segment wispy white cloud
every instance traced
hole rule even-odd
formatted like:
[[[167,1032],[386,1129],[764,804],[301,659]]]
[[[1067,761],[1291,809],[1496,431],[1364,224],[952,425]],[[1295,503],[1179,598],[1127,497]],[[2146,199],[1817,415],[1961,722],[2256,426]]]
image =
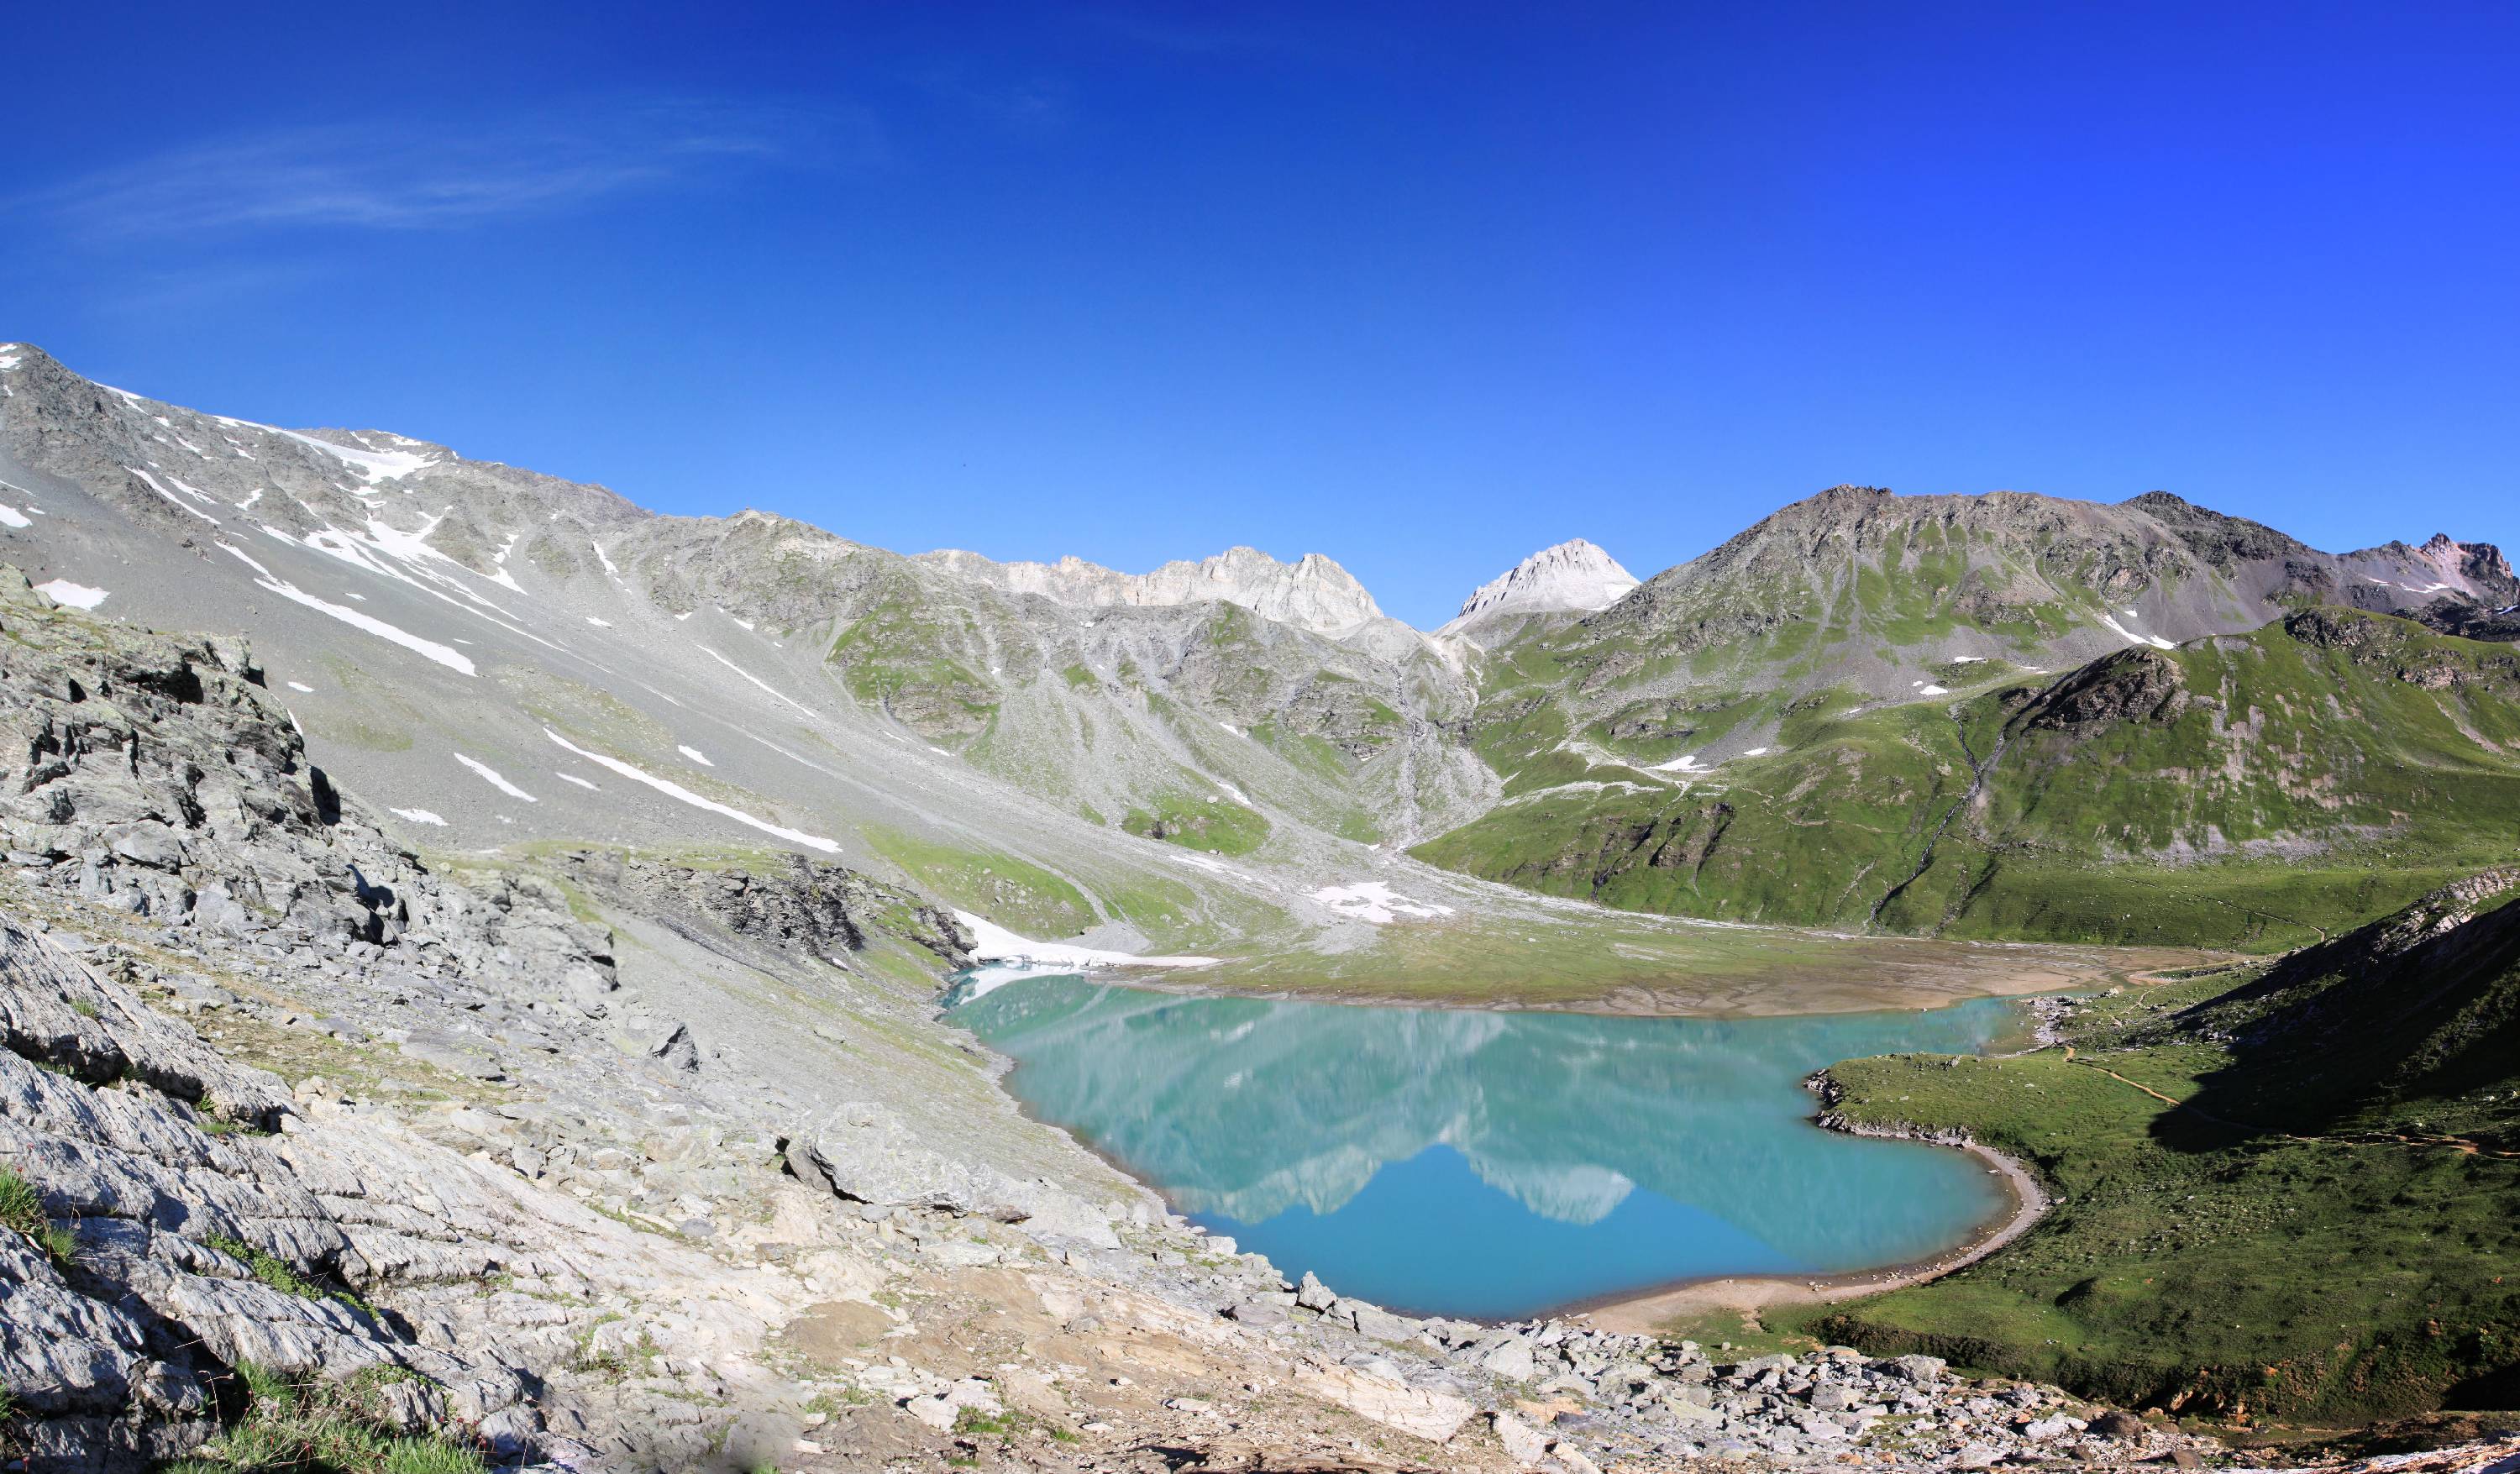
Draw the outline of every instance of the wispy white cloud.
[[[266,297],[337,272],[338,265],[298,254],[256,253],[252,259],[190,259],[166,268],[111,271],[81,287],[80,295],[99,310],[129,318],[156,318]]]
[[[999,129],[1022,137],[1045,139],[1062,134],[1073,122],[1072,88],[1060,78],[1037,75],[1013,81],[985,81],[971,76],[966,68],[934,68],[922,79],[930,94],[980,116]]]
[[[1269,53],[1319,58],[1327,54],[1318,36],[1303,35],[1272,22],[1265,15],[1217,9],[1203,12],[1187,8],[1152,13],[1106,8],[1081,12],[1081,18],[1088,23],[1116,36],[1154,49],[1194,56]]]
[[[282,130],[207,142],[68,181],[16,201],[81,238],[97,241],[318,228],[395,231],[454,227],[521,214],[560,211],[629,193],[700,185],[744,167],[868,165],[882,161],[881,135],[870,115],[848,111],[675,102],[587,108],[456,127],[378,122]]]

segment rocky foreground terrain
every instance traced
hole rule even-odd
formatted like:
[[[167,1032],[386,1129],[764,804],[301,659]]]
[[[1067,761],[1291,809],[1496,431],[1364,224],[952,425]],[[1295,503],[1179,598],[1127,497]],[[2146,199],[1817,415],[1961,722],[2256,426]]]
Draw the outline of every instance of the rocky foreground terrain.
[[[434,865],[391,842],[319,771],[242,643],[176,639],[98,623],[0,578],[0,828],[9,864],[0,908],[0,1365],[8,1451],[35,1470],[248,1466],[280,1387],[467,1464],[582,1469],[1664,1469],[1701,1462],[1975,1467],[2021,1460],[2220,1459],[2214,1444],[2026,1383],[1969,1381],[1930,1358],[1750,1357],[1559,1323],[1490,1326],[1400,1317],[1278,1271],[1192,1227],[987,1089],[991,1062],[932,1013],[937,981],[968,959],[968,935],[951,915],[834,865],[792,858],[702,866],[592,847],[481,865]]]

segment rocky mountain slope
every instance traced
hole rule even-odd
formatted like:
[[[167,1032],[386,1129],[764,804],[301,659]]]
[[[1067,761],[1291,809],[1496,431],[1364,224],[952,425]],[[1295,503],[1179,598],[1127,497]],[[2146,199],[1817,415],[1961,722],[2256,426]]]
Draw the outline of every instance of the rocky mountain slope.
[[[1066,603],[951,556],[912,559],[756,513],[724,519],[653,517],[613,495],[377,432],[287,431],[158,403],[84,380],[33,348],[13,344],[0,381],[0,544],[41,584],[101,615],[170,628],[251,629],[287,706],[341,779],[379,796],[379,821],[405,841],[469,849],[589,839],[671,848],[699,833],[836,854],[1006,922],[1129,950],[1192,951],[1224,934],[1264,949],[1372,934],[1309,894],[1327,883],[1424,873],[1372,847],[1446,828],[1480,808],[1493,782],[1441,726],[1468,710],[1468,690],[1444,651],[1387,619],[1326,558],[1286,566],[1242,554],[1134,585],[1133,603]],[[1355,624],[1335,641],[1299,621]],[[1255,614],[1235,598],[1266,603],[1295,624]]]
[[[1581,622],[1533,630],[1488,653],[1471,741],[1505,782],[1496,809],[1415,852],[1447,867],[1614,905],[1730,918],[1968,934],[2254,944],[2294,940],[2385,912],[2433,882],[2507,855],[2513,715],[2508,648],[2434,638],[2423,626],[2486,619],[2520,587],[2497,549],[2442,539],[2334,557],[2157,492],[2114,508],[2021,496],[1905,498],[1848,487],[1797,505]]]
[[[2237,946],[2293,945],[2507,855],[2520,802],[2520,652],[2440,636],[2404,619],[2318,605],[2252,632],[2158,649],[2138,646],[2035,685],[1960,667],[1945,677],[1960,688],[1925,702],[1868,703],[1843,692],[1798,703],[1765,748],[1721,765],[1519,794],[1491,816],[1420,849],[1436,862],[1610,904],[1747,919],[1984,935],[2043,935],[2096,940],[2205,939]]]

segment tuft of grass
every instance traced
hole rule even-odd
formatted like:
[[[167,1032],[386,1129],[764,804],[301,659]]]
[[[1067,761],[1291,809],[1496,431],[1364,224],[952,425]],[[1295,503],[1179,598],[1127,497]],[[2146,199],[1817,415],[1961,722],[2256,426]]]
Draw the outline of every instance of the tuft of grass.
[[[271,1133],[252,1123],[237,1120],[227,1114],[225,1106],[213,1095],[204,1094],[196,1104],[193,1125],[203,1134],[221,1138],[235,1135],[267,1136]]]
[[[1270,822],[1255,810],[1220,798],[1204,799],[1170,791],[1148,800],[1148,807],[1132,807],[1123,818],[1121,827],[1128,832],[1197,850],[1229,855],[1245,855],[1255,850],[1269,837]]]
[[[1008,1442],[1034,1433],[1041,1433],[1058,1442],[1075,1442],[1078,1436],[1072,1431],[1018,1408],[1007,1407],[995,1412],[987,1412],[975,1407],[966,1407],[958,1411],[953,1431],[957,1435],[968,1438],[992,1437]]]
[[[205,1135],[217,1138],[236,1136],[267,1136],[271,1134],[260,1128],[224,1117],[204,1114],[198,1117],[193,1124]]]
[[[604,1373],[617,1379],[634,1374],[659,1352],[660,1348],[650,1333],[643,1329],[635,1344],[599,1353],[594,1350],[595,1336],[602,1326],[627,1318],[619,1313],[608,1312],[599,1316],[578,1335],[571,1365],[580,1370]]]
[[[57,1268],[68,1269],[75,1257],[77,1245],[74,1236],[52,1223],[35,1188],[14,1170],[0,1166],[0,1226],[22,1235],[45,1253]]]
[[[243,1416],[196,1454],[161,1466],[161,1474],[279,1474],[289,1470],[313,1474],[489,1474],[489,1464],[476,1438],[458,1428],[410,1435],[393,1431],[382,1421],[372,1394],[384,1380],[346,1384],[292,1381],[246,1362],[234,1368],[247,1398]]]
[[[332,1299],[363,1311],[369,1309],[364,1299],[345,1289],[332,1288],[307,1278],[284,1260],[231,1237],[213,1234],[202,1240],[204,1245],[245,1263],[258,1281],[275,1290],[304,1299]]]
[[[863,831],[871,844],[927,889],[956,906],[979,913],[1028,935],[1048,937],[1073,936],[1100,919],[1094,907],[1072,883],[1048,870],[1008,853],[956,848],[882,826],[867,826]]]

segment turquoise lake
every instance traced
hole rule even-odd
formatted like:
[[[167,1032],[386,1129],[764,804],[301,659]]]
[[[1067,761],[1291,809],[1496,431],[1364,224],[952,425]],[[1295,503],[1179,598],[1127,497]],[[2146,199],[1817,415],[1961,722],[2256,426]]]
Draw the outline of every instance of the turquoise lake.
[[[1311,1270],[1339,1291],[1414,1313],[1505,1319],[1686,1279],[1736,1273],[1822,1273],[1920,1260],[1956,1244],[2007,1206],[2002,1187],[1975,1159],[1946,1147],[1851,1138],[1815,1128],[1803,1076],[1845,1057],[1892,1051],[1977,1052],[2014,1026],[2012,1005],[1993,998],[1929,1011],[1719,1020],[1384,1007],[1170,995],[1055,975],[1006,982],[949,1015],[1018,1063],[1007,1084],[1034,1115],[1061,1126],[1164,1193],[1181,1213],[1266,1255],[1290,1278]]]

